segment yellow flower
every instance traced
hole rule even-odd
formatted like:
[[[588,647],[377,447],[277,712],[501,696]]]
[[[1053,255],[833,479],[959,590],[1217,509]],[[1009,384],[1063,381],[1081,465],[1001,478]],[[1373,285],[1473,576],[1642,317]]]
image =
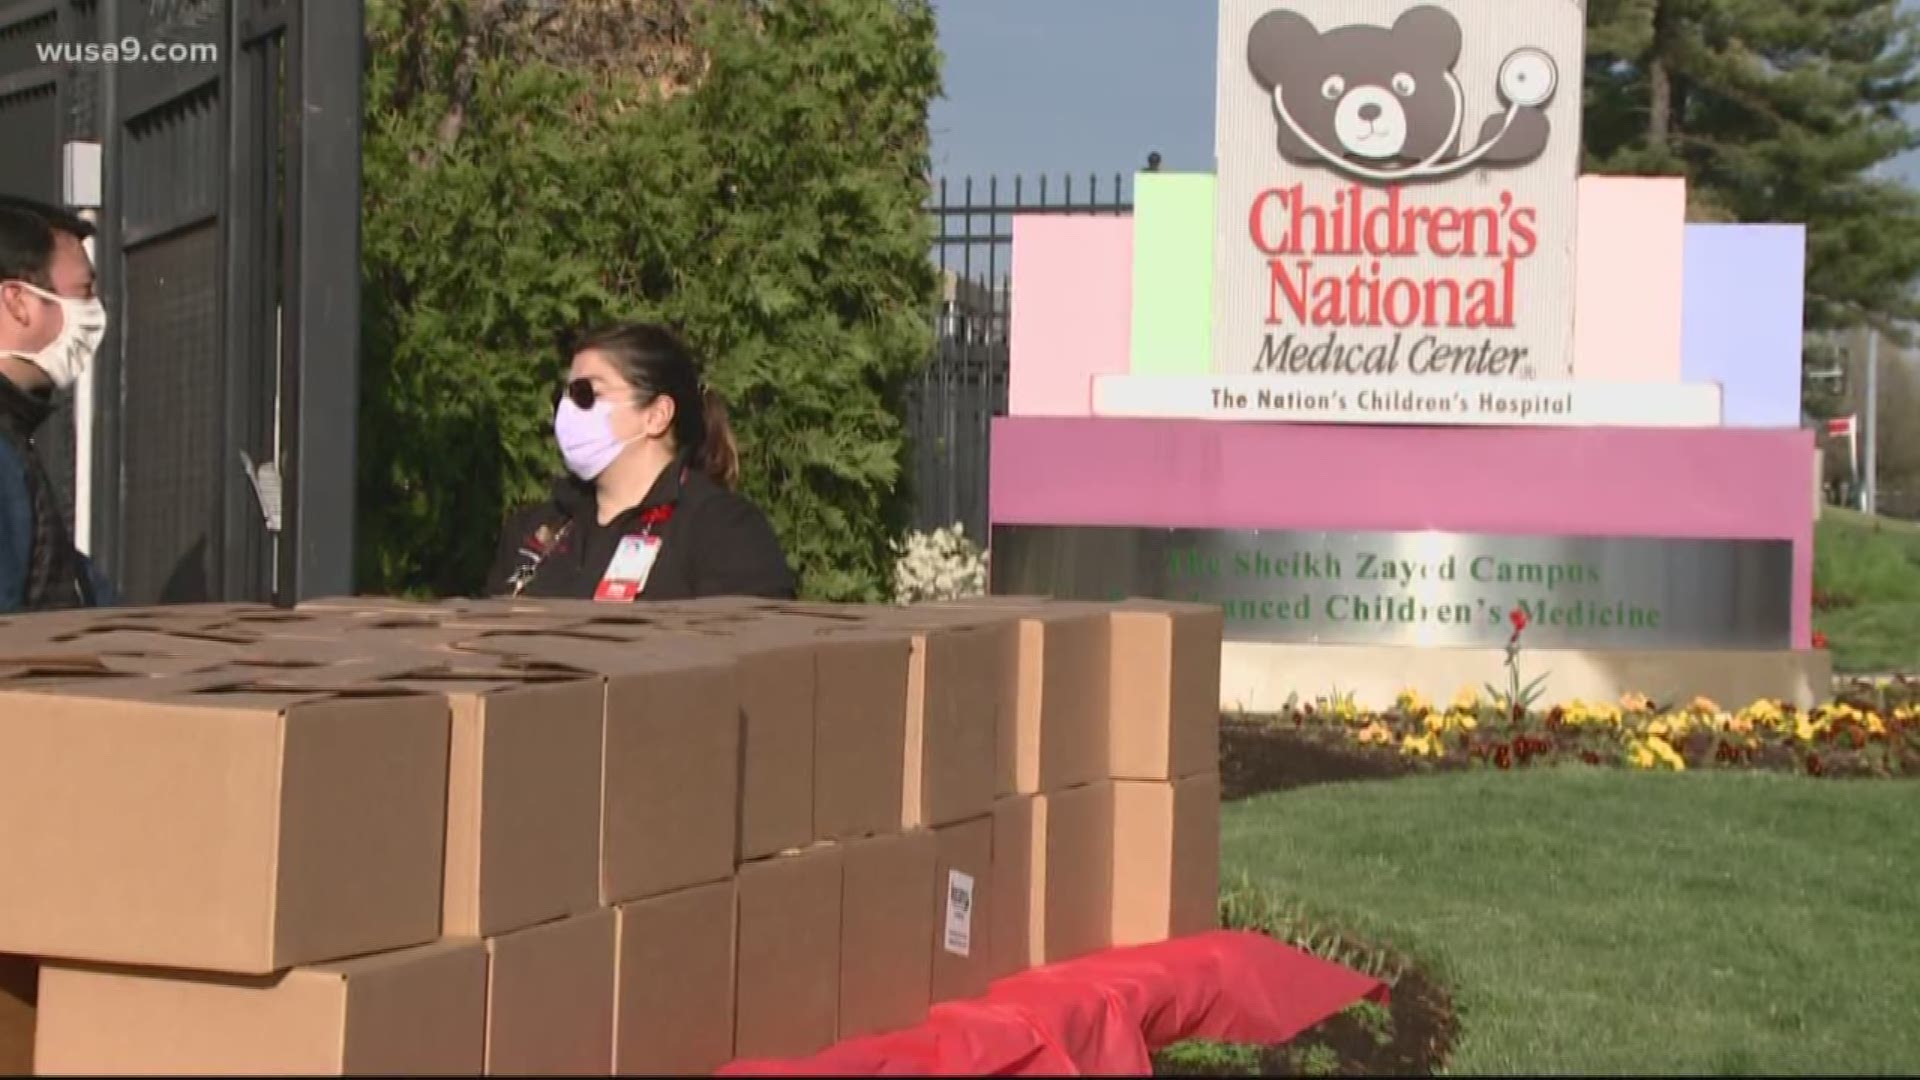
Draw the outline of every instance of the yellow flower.
[[[1710,699],[1703,696],[1698,696],[1688,705],[1688,711],[1702,714],[1711,715],[1721,712],[1719,706]]]
[[[1634,767],[1642,769],[1656,769],[1663,765],[1675,771],[1683,771],[1686,767],[1684,759],[1665,739],[1656,735],[1633,741],[1629,749],[1629,760]]]
[[[1396,698],[1396,706],[1400,711],[1410,714],[1427,712],[1431,711],[1431,705],[1417,690],[1409,688],[1401,691]]]
[[[1430,733],[1439,733],[1445,731],[1448,726],[1448,718],[1443,714],[1428,713],[1424,718],[1424,728]]]
[[[1733,730],[1744,733],[1759,728],[1771,730],[1784,727],[1786,719],[1785,712],[1780,703],[1769,699],[1762,699],[1751,704],[1728,721],[1728,726]]]
[[[1429,733],[1424,735],[1406,737],[1401,744],[1401,753],[1414,756],[1442,756],[1443,750],[1439,738],[1435,733]]]
[[[1617,727],[1623,722],[1623,712],[1617,707],[1605,704],[1590,704],[1581,699],[1577,699],[1569,705],[1563,708],[1562,718],[1565,723],[1574,726],[1596,724]]]
[[[1482,701],[1478,690],[1469,686],[1461,689],[1454,698],[1450,707],[1452,711],[1462,713],[1477,713],[1481,707]]]
[[[1358,741],[1364,745],[1381,745],[1390,744],[1394,738],[1392,731],[1381,721],[1375,720],[1362,729],[1357,736]]]
[[[1647,740],[1649,747],[1653,754],[1676,771],[1684,771],[1686,767],[1684,759],[1671,744],[1662,738],[1654,737]]]
[[[1620,705],[1623,710],[1633,713],[1646,713],[1652,710],[1653,704],[1650,698],[1643,694],[1635,692],[1629,692],[1621,697]]]

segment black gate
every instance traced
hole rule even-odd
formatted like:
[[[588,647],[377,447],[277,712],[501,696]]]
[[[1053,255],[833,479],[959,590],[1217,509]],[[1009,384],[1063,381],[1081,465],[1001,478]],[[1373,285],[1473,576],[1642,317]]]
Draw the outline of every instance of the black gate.
[[[1126,214],[1132,210],[1129,178],[1115,174],[1108,188],[1091,175],[1077,194],[1073,176],[1051,188],[1045,176],[1032,185],[1017,177],[1004,186],[994,177],[977,186],[971,177],[956,185],[940,179],[928,212],[935,226],[935,259],[941,279],[942,297],[936,320],[935,352],[911,389],[908,420],[913,449],[915,527],[924,531],[960,523],[969,537],[984,546],[987,536],[990,429],[993,418],[1007,414],[1009,387],[1012,217],[1023,214]]]
[[[30,3],[0,1],[0,192],[10,192],[49,202],[61,198],[61,146],[70,128],[62,108],[62,98],[72,92],[71,83],[56,66],[40,63],[41,51],[80,36],[78,5],[41,0]]]
[[[0,0],[0,193],[12,193],[47,202],[59,202],[63,193],[62,147],[69,142],[98,140],[97,96],[99,80],[95,71],[42,62],[44,57],[64,43],[89,40],[96,35],[94,0],[79,3],[45,0]],[[74,412],[69,401],[56,411],[36,439],[47,464],[70,528],[76,525],[72,512],[76,495],[76,465],[83,460],[76,455]]]
[[[97,76],[105,177],[97,259],[112,326],[94,378],[92,554],[131,602],[184,602],[212,599],[296,599],[351,591],[358,316],[359,152],[362,6],[360,0],[97,0],[33,0],[37,32],[64,45],[54,64],[32,47],[20,51],[0,30],[0,107],[14,84]],[[59,172],[59,134],[21,166],[0,152],[1,168]],[[6,189],[57,197],[53,192],[2,172]]]

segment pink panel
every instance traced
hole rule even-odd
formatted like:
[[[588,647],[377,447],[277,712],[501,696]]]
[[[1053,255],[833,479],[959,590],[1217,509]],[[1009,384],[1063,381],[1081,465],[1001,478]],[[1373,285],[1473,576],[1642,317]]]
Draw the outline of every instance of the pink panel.
[[[1009,412],[1015,416],[1090,416],[1092,377],[1097,374],[1127,372],[1130,362],[1133,225],[1132,216],[1017,215],[1013,218]]]
[[[1575,351],[1573,377],[1579,380],[1674,383],[1681,380],[1683,274],[1685,238],[1685,181],[1678,178],[1582,176],[1578,190]]]
[[[1794,545],[1794,641],[1803,648],[1811,641],[1813,433],[1799,429],[1437,428],[1009,418],[994,422],[989,507],[993,523],[1350,531],[1443,531],[1468,533],[1790,540]]]

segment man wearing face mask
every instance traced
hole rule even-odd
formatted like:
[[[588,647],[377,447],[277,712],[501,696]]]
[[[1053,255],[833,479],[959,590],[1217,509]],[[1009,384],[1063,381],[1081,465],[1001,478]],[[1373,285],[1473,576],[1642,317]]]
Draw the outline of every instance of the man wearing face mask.
[[[68,393],[92,359],[106,330],[105,310],[94,294],[94,269],[82,243],[94,231],[84,220],[57,208],[9,197],[0,199],[0,613],[42,611],[94,606],[106,601],[105,588],[88,560],[75,549],[47,471],[34,443],[35,434],[53,410],[56,394]]]

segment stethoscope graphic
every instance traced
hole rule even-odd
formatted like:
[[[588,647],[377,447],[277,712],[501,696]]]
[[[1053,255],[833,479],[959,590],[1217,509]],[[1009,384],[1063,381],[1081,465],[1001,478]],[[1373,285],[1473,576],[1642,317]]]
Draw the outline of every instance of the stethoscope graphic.
[[[1286,108],[1281,87],[1275,86],[1272,97],[1278,117],[1306,146],[1330,165],[1364,179],[1386,182],[1444,177],[1466,171],[1485,156],[1506,134],[1522,109],[1542,106],[1552,97],[1557,84],[1557,66],[1544,51],[1534,48],[1522,48],[1508,55],[1499,68],[1498,89],[1507,109],[1499,130],[1467,154],[1445,161],[1448,150],[1458,145],[1466,115],[1465,91],[1456,75],[1450,71],[1444,75],[1455,102],[1454,119],[1448,136],[1434,153],[1415,165],[1400,169],[1381,169],[1356,163],[1324,147],[1295,120]]]

